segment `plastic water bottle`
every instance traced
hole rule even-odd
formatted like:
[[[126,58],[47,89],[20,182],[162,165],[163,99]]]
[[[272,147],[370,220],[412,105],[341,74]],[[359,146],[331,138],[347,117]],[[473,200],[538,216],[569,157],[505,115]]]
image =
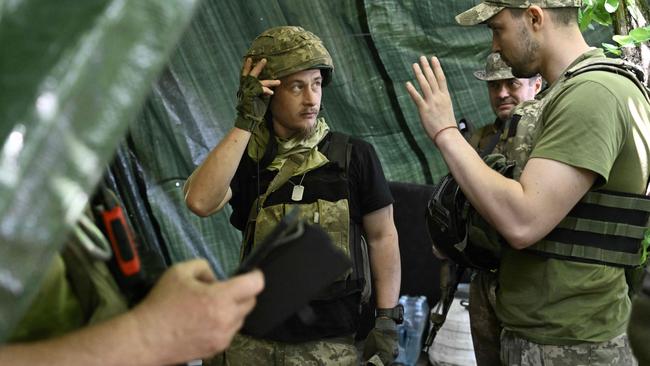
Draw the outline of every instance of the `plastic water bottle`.
[[[404,323],[398,326],[399,340],[398,346],[399,348],[399,354],[394,363],[407,366],[411,366],[415,365],[420,355],[422,348],[422,336],[424,329],[428,326],[429,310],[426,297],[422,296],[416,297],[404,295],[400,297],[399,302],[404,308]]]

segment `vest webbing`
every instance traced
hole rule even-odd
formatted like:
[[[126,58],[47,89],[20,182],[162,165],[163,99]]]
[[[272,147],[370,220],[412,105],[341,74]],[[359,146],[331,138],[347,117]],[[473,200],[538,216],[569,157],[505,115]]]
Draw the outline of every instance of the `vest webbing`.
[[[594,263],[625,267],[635,267],[644,263],[647,257],[648,241],[646,237],[650,232],[648,228],[650,221],[650,197],[641,195],[622,194],[617,192],[597,191],[590,191],[583,198],[559,224],[545,238],[527,249],[541,255],[583,262]]]
[[[571,78],[586,72],[593,71],[605,71],[626,77],[636,85],[645,97],[646,101],[650,102],[650,97],[648,89],[643,82],[644,78],[644,72],[637,66],[620,59],[591,59],[580,63],[566,72],[565,75],[567,79]]]
[[[368,282],[369,278],[368,261],[362,241],[362,228],[351,220],[348,231],[348,247],[353,266],[351,274],[345,281],[337,281],[326,291],[321,295],[335,297],[340,296],[336,294],[355,292],[362,289],[363,298],[369,297],[370,286]],[[324,168],[335,166],[338,173],[338,182],[345,184],[346,190],[345,198],[349,199],[350,194],[347,183],[353,148],[348,135],[332,131],[319,145],[319,150],[328,158],[329,162]],[[241,254],[241,258],[246,257],[254,245],[254,240],[259,213],[256,208],[270,206],[280,203],[276,200],[270,199],[268,205],[263,203],[269,195],[286,183],[287,179],[282,179],[280,183],[274,185],[275,177],[269,185],[269,189],[254,202],[252,206],[244,233]],[[292,204],[301,204],[295,202],[287,201]],[[257,206],[257,200],[263,202]],[[329,187],[320,186],[325,190]],[[276,176],[280,176],[281,170]]]
[[[648,246],[650,242],[650,197],[644,195],[600,190],[595,190],[587,193],[561,222],[542,240],[526,249],[537,254],[548,257],[623,267],[636,267],[646,262]],[[565,81],[580,74],[592,71],[607,71],[626,77],[636,85],[646,100],[650,103],[648,91],[643,82],[643,72],[633,65],[618,59],[587,59],[565,72]]]

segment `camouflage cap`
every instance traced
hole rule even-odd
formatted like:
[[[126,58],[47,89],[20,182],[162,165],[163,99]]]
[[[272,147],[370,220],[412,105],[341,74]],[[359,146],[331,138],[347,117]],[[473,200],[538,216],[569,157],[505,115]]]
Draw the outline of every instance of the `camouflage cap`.
[[[536,5],[545,8],[581,7],[582,3],[582,0],[487,0],[456,16],[455,19],[458,24],[467,26],[474,25],[485,22],[492,17],[505,8],[527,8],[532,5]]]
[[[485,70],[479,70],[474,72],[474,75],[477,79],[485,81],[502,80],[514,78],[511,68],[503,61],[499,53],[491,53],[487,58],[485,68]]]
[[[327,85],[331,79],[331,72],[333,68],[332,58],[319,37],[301,27],[295,26],[281,26],[268,29],[259,35],[252,43],[244,58],[252,58],[254,63],[266,57],[267,64],[259,75],[259,79],[279,79],[299,71],[310,69],[321,69],[323,76],[323,85]]]

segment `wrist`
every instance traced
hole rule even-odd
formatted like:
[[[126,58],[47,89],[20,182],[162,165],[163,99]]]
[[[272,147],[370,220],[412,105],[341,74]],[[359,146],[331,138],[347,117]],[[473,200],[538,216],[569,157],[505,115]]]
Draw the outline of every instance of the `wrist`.
[[[434,144],[438,145],[437,141],[440,136],[443,135],[444,135],[445,131],[449,131],[453,129],[454,129],[457,131],[459,131],[458,126],[454,125],[452,126],[447,126],[440,129],[435,133],[432,139],[432,140],[434,143]]]
[[[255,127],[259,122],[250,118],[246,118],[242,116],[238,115],[236,118],[234,125],[235,127],[246,131],[251,132],[253,131]]]
[[[375,313],[376,321],[383,319],[387,319],[391,320],[396,324],[401,324],[403,321],[404,310],[402,305],[398,303],[398,305],[392,308],[376,308]]]
[[[378,329],[379,330],[396,330],[398,325],[393,319],[385,317],[377,317],[375,320],[374,328]]]

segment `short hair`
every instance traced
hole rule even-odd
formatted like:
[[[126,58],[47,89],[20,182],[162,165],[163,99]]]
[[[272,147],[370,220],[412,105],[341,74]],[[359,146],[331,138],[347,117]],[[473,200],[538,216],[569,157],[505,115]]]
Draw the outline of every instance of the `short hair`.
[[[564,7],[562,8],[546,8],[544,9],[550,16],[555,24],[566,26],[578,23],[578,8],[574,7]],[[509,8],[511,16],[514,18],[520,18],[526,9],[518,8]]]
[[[556,24],[566,26],[570,25],[577,24],[578,20],[578,8],[572,7],[566,7],[562,8],[552,8],[546,9],[549,13],[553,19]]]

